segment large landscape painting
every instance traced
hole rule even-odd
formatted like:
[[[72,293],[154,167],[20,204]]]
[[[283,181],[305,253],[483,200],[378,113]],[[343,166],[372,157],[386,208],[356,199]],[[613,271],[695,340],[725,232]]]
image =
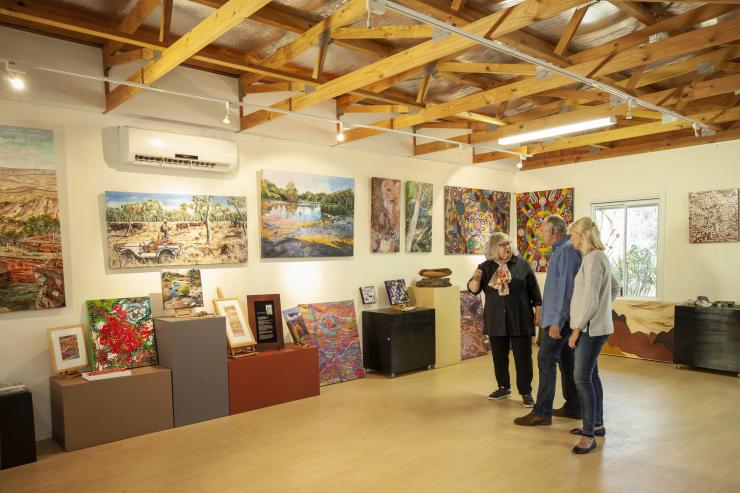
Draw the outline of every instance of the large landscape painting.
[[[113,269],[140,267],[150,265],[186,265],[243,263],[247,261],[247,242],[246,197],[231,196],[163,194],[151,193],[105,192],[109,267]]]
[[[556,189],[516,194],[517,226],[517,244],[520,255],[529,263],[535,272],[546,272],[549,259],[552,252],[552,247],[545,244],[539,234],[539,228],[543,220],[548,216],[554,214],[560,215],[569,224],[573,222],[574,189],[570,188]]]
[[[354,204],[355,186],[354,179],[267,170],[262,171],[261,189],[261,258],[324,257],[353,256],[354,234]]]
[[[4,126],[0,126],[0,312],[56,308],[65,306],[65,294],[53,133],[49,130]]]
[[[508,233],[510,221],[510,207],[511,193],[505,192],[447,186],[445,190],[445,216],[444,220],[445,234],[445,254],[483,254],[486,243],[492,234],[499,231]]]

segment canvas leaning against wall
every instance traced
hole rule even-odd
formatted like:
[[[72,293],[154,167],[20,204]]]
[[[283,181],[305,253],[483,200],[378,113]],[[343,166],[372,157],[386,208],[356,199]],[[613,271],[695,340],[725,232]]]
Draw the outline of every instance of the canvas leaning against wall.
[[[6,126],[0,126],[0,312],[56,308],[66,306],[65,293],[54,144],[52,131],[48,130]]]
[[[409,181],[405,185],[406,229],[406,235],[405,248],[407,253],[414,252],[432,252],[432,221],[433,199],[433,184]]]
[[[400,180],[371,177],[371,252],[376,253],[398,252],[400,248],[400,202],[401,184]]]
[[[354,207],[355,179],[268,170],[263,170],[261,181],[261,258],[329,257],[352,256],[354,243]]]
[[[543,220],[548,216],[554,214],[560,215],[568,225],[573,222],[574,188],[569,188],[557,189],[516,194],[517,234],[517,244],[520,255],[527,261],[535,272],[546,272],[549,259],[552,252],[552,247],[543,243],[539,233],[539,228]]]
[[[142,267],[149,265],[196,265],[242,263],[247,261],[247,238],[246,197],[238,196],[194,195],[123,192],[109,192],[105,193],[106,209],[108,260],[110,268],[115,269]]]
[[[614,333],[610,335],[602,350],[604,354],[623,356],[633,358],[667,362],[673,362],[674,342],[674,320],[675,304],[653,301],[643,301],[618,299],[613,302],[612,316],[614,324]]]
[[[510,212],[511,194],[507,192],[448,186],[445,190],[445,216],[444,220],[445,234],[445,254],[483,254],[486,243],[492,234],[499,231],[508,233],[510,224]]]

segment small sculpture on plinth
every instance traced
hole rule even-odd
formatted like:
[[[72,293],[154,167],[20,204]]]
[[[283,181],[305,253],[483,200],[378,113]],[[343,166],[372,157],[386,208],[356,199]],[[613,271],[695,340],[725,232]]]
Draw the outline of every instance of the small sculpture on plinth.
[[[434,269],[421,269],[418,274],[424,278],[416,282],[416,287],[447,287],[451,286],[450,278],[449,277],[453,272],[448,268],[438,268]]]

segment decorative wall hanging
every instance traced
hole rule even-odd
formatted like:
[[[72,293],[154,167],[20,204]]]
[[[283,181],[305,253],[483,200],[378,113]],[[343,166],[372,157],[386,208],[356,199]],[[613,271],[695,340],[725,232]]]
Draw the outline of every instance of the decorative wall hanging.
[[[378,253],[398,252],[400,248],[400,220],[401,180],[372,177],[371,182],[371,252]]]
[[[540,223],[548,216],[554,214],[560,215],[568,224],[573,222],[574,188],[557,189],[516,194],[517,228],[517,244],[520,255],[529,263],[535,272],[546,272],[549,259],[553,248],[543,243],[539,234]]]
[[[405,186],[406,228],[406,235],[405,248],[406,252],[432,252],[432,222],[433,200],[433,185],[428,183],[408,181]]]
[[[508,233],[510,224],[510,208],[511,194],[507,192],[492,191],[472,188],[453,187],[447,186],[445,190],[445,254],[482,254],[487,241],[494,232],[500,231]]]
[[[694,243],[731,242],[740,241],[739,204],[739,189],[736,188],[689,193],[689,242]]]

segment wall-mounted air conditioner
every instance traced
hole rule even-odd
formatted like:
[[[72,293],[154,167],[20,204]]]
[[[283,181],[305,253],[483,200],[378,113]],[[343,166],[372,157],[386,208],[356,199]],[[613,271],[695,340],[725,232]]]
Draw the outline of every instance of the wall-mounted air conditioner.
[[[112,166],[121,165],[154,166],[168,168],[188,169],[224,173],[236,170],[238,163],[238,154],[236,142],[214,138],[164,132],[128,127],[104,127],[103,134],[104,159]]]

